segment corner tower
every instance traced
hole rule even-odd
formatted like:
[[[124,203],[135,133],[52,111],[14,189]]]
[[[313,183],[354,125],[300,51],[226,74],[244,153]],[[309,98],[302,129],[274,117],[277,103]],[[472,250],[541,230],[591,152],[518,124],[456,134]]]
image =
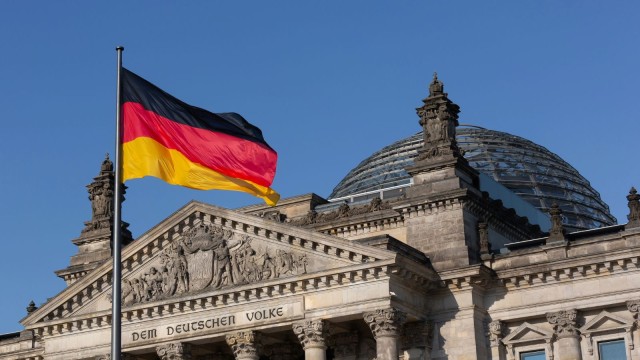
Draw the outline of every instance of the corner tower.
[[[114,203],[114,177],[113,164],[107,155],[101,165],[100,171],[91,184],[87,185],[92,211],[91,221],[86,221],[79,237],[71,241],[78,247],[78,253],[72,256],[68,267],[55,272],[57,276],[63,279],[69,286],[106,260],[111,258],[111,243],[114,235],[112,230]],[[127,228],[129,223],[121,222],[123,246],[129,244],[132,240],[131,232]]]

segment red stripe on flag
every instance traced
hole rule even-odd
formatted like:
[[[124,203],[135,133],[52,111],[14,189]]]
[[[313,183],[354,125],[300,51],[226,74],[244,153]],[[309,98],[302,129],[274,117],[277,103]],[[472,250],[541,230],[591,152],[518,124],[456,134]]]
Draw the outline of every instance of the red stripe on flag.
[[[199,164],[228,176],[248,180],[260,185],[269,187],[275,175],[277,157],[277,153],[261,144],[222,133],[205,130],[178,123],[147,110],[137,103],[127,102],[122,106],[124,127],[123,138],[123,143],[142,137],[152,138],[168,149],[174,149],[178,151],[191,161]]]

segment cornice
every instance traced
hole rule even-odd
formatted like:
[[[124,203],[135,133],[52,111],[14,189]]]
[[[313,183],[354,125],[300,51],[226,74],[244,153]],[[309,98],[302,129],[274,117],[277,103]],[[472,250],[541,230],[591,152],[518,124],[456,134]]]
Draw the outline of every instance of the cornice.
[[[625,271],[634,271],[640,269],[640,249],[635,249],[634,251],[622,250],[616,252],[608,253],[605,258],[602,253],[578,258],[550,261],[544,263],[500,270],[494,270],[497,275],[499,281],[503,286],[510,287],[516,287],[542,285],[558,282],[569,281],[596,276],[600,276],[609,275]]]
[[[486,289],[495,279],[495,273],[489,268],[481,264],[473,265],[467,267],[443,271],[437,272],[440,278],[439,287],[453,291],[477,288]]]

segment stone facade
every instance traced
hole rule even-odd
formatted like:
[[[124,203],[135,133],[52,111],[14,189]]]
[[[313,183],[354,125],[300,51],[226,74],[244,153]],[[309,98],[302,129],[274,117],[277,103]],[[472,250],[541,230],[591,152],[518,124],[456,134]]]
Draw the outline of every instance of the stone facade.
[[[334,206],[314,193],[282,200],[275,208],[258,205],[232,210],[192,201],[122,249],[122,359],[274,359],[406,360],[429,359],[522,359],[523,353],[542,352],[547,359],[600,359],[600,343],[621,343],[627,359],[640,359],[638,324],[640,320],[640,198],[634,188],[629,193],[629,224],[570,233],[562,227],[562,211],[555,205],[550,211],[552,227],[545,232],[478,189],[478,173],[465,161],[454,139],[459,107],[450,100],[441,81],[435,75],[423,107],[417,109],[426,142],[410,172],[414,182],[404,195],[391,199],[372,198],[366,203]],[[107,159],[89,189],[93,216],[74,243],[80,248],[68,268],[57,272],[69,286],[42,305],[29,304],[22,331],[0,336],[0,360],[110,359],[111,262],[107,261],[111,210],[108,204],[113,185],[112,166]]]

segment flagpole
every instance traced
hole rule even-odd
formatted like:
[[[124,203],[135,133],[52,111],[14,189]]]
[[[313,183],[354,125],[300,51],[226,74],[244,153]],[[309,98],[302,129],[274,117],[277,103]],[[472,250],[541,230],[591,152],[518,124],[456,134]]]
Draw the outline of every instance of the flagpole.
[[[122,159],[121,98],[121,82],[122,60],[122,53],[125,47],[119,46],[116,48],[117,54],[117,88],[116,95],[117,99],[116,120],[116,137],[115,160],[114,198],[113,237],[113,261],[112,284],[112,337],[111,360],[121,360],[121,242],[121,200],[123,196],[122,175]]]

